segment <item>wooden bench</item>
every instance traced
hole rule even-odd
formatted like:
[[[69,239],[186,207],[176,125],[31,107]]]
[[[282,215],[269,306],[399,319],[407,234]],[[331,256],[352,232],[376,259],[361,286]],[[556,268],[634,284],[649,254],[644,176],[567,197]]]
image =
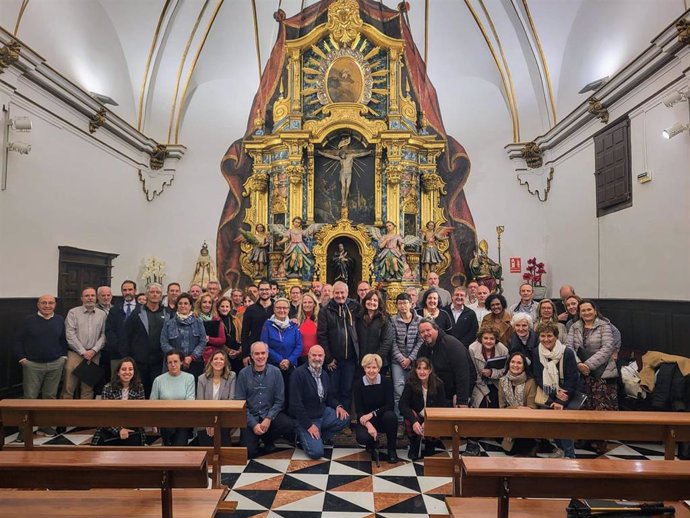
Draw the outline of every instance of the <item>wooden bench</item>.
[[[157,491],[122,489],[94,489],[96,490],[58,491],[30,491],[0,490],[0,516],[10,518],[24,517],[37,518],[118,518],[126,517],[149,518],[161,518],[160,498]],[[175,518],[212,518],[218,509],[219,503],[225,496],[227,489],[173,489],[175,505]]]
[[[690,441],[690,413],[602,411],[556,411],[525,409],[427,408],[426,413],[425,436],[450,436],[452,440],[451,458],[432,457],[425,459],[425,476],[453,476],[454,496],[459,495],[460,461],[459,449],[461,437],[495,437],[571,439],[649,441],[663,442],[665,449],[665,458],[671,460],[675,458],[676,441]]]
[[[205,452],[194,451],[104,451],[95,451],[84,449],[80,451],[8,451],[0,453],[0,488],[7,488],[72,490],[100,488],[156,488],[160,488],[160,506],[164,518],[173,518],[172,488],[208,488],[208,470]]]
[[[510,518],[566,518],[565,510],[571,500],[550,500],[528,499],[517,499],[511,505]],[[485,518],[495,515],[497,511],[497,500],[489,498],[468,498],[450,497],[445,500],[451,517],[464,518]],[[675,508],[675,518],[690,518],[690,509],[682,502],[673,501],[664,503]],[[653,515],[645,518],[655,518]],[[668,518],[667,514],[662,518]]]
[[[508,518],[510,497],[531,498],[569,498],[628,499],[647,501],[660,500],[684,500],[690,498],[690,464],[682,462],[646,460],[642,461],[632,461],[605,459],[559,459],[482,457],[465,457],[461,459],[460,497],[498,497],[498,518]]]
[[[214,427],[214,443],[210,463],[212,467],[212,482],[214,488],[220,488],[220,467],[223,459],[235,464],[245,464],[247,460],[246,448],[221,448],[221,428],[246,427],[246,416],[245,401],[185,400],[181,401],[155,400],[45,400],[5,399],[0,402],[0,415],[4,426],[17,426],[23,429],[25,441],[23,448],[27,450],[34,450],[33,435],[33,426],[69,426],[104,427],[121,425],[135,427]],[[0,449],[4,444],[4,432],[0,432]],[[75,447],[55,447],[67,449]],[[113,449],[122,450],[122,446]],[[206,452],[210,449],[200,448]],[[141,451],[141,447],[134,448]]]

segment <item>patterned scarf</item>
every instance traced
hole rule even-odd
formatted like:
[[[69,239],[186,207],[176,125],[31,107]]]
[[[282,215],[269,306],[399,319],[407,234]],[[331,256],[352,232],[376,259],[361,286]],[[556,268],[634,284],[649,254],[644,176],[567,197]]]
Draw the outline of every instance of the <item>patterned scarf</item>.
[[[539,359],[543,367],[543,389],[546,394],[554,394],[559,388],[559,373],[558,364],[563,357],[565,351],[565,347],[558,339],[552,350],[550,351],[540,343],[538,347]]]
[[[509,372],[499,380],[499,387],[503,394],[508,407],[512,407],[525,406],[526,404],[524,392],[525,384],[527,377],[526,373],[524,372],[516,376]]]

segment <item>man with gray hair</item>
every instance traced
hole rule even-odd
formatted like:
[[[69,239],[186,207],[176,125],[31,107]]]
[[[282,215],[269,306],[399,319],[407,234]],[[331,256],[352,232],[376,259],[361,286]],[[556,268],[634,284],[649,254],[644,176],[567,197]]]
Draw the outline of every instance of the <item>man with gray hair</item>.
[[[212,297],[214,304],[218,301],[220,294],[220,283],[217,281],[208,281],[206,288],[206,292]]]
[[[439,295],[439,302],[438,307],[444,307],[450,305],[452,301],[452,298],[450,292],[439,285],[440,281],[440,278],[438,274],[434,272],[430,272],[427,278],[429,289],[434,288],[436,289]],[[419,294],[419,300],[423,300],[425,295],[428,290],[424,290],[423,292]]]
[[[65,327],[65,332],[69,350],[65,366],[62,399],[73,399],[77,388],[80,388],[80,399],[94,399],[94,388],[82,382],[72,373],[84,361],[100,364],[101,352],[105,344],[105,329],[106,313],[96,306],[97,298],[97,291],[90,286],[82,290],[81,299],[82,305],[70,310],[67,315]]]
[[[294,433],[294,425],[292,419],[283,412],[285,397],[285,388],[281,371],[273,365],[268,364],[269,347],[265,342],[257,341],[250,345],[250,364],[242,369],[238,375],[236,385],[234,398],[238,400],[246,400],[247,427],[240,430],[240,441],[247,449],[247,454],[250,459],[255,457],[260,453],[259,441],[263,442],[265,454],[275,450],[274,442],[277,438]]]
[[[122,357],[130,356],[134,358],[140,378],[144,386],[146,397],[149,398],[154,379],[162,373],[163,363],[163,355],[160,341],[160,337],[165,321],[170,317],[161,304],[163,292],[161,284],[153,283],[147,286],[146,290],[147,300],[146,304],[137,306],[125,323],[125,331],[126,339],[123,344]]]
[[[348,298],[348,285],[340,280],[333,284],[333,297],[325,307],[318,313],[317,340],[325,352],[325,365],[329,373],[334,396],[349,412],[352,402],[352,389],[359,356],[359,345],[355,322],[361,312],[361,305],[357,302]]]

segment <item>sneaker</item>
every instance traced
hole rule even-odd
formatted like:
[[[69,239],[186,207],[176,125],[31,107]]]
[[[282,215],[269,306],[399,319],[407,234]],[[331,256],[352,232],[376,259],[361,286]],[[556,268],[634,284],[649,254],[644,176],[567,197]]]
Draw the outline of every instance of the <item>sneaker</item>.
[[[55,428],[51,427],[42,427],[37,430],[36,434],[37,436],[48,437],[54,437],[58,435],[57,431]]]

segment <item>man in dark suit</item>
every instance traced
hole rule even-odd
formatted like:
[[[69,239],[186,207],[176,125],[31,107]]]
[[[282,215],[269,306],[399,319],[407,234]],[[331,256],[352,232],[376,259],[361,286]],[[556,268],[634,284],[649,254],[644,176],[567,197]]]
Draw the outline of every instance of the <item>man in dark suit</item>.
[[[118,363],[122,357],[121,353],[125,348],[126,335],[125,330],[125,322],[138,306],[135,299],[136,293],[136,282],[129,280],[124,280],[121,285],[122,301],[112,306],[109,310],[105,325],[106,349],[109,353],[110,361],[109,369],[112,376]]]
[[[452,302],[448,307],[444,308],[448,314],[452,316],[453,324],[449,333],[460,341],[466,348],[475,341],[479,326],[476,313],[471,309],[465,305],[466,299],[466,289],[463,287],[455,287],[452,297]]]

